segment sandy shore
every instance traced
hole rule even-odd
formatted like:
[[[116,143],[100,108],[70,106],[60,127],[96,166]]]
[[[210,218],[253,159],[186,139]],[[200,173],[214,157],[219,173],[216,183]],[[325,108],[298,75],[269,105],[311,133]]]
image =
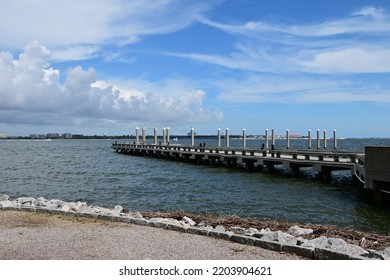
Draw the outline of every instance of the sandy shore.
[[[240,259],[293,260],[306,259],[302,257],[282,252],[269,251],[258,247],[243,245],[219,239],[203,236],[182,233],[163,229],[84,218],[69,217],[39,213],[33,213],[21,211],[0,211],[0,260],[47,260],[51,259],[62,260],[106,260],[117,259],[140,260],[203,260],[208,259],[219,260]]]

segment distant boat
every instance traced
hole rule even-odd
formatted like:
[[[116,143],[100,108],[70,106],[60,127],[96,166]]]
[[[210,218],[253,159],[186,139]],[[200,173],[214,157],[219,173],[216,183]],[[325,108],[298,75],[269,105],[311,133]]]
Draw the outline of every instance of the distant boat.
[[[176,137],[172,139],[173,141],[177,142],[178,141],[178,137]]]

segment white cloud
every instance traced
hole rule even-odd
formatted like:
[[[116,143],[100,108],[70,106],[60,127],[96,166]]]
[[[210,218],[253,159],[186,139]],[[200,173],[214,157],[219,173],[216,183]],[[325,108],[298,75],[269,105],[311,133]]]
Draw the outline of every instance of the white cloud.
[[[365,49],[363,48],[356,47],[354,48],[349,48],[338,50],[333,50],[316,53],[313,58],[311,58],[305,61],[297,61],[297,63],[301,64],[305,67],[307,67],[307,71],[313,72],[326,73],[359,73],[363,72],[368,73],[381,73],[390,72],[390,49],[376,48]]]
[[[57,121],[66,114],[76,122],[89,119],[98,122],[138,121],[161,122],[167,121],[180,123],[211,122],[224,118],[219,110],[209,110],[204,107],[204,99],[205,93],[201,90],[188,87],[179,86],[175,88],[169,84],[174,84],[171,80],[163,88],[146,81],[142,81],[142,85],[147,85],[148,91],[144,91],[142,86],[137,88],[137,82],[132,83],[132,87],[118,86],[109,82],[97,79],[97,73],[93,68],[85,69],[79,66],[68,69],[64,83],[60,83],[60,70],[51,68],[49,64],[50,51],[35,41],[26,46],[17,59],[13,58],[12,54],[7,52],[0,52],[0,113],[2,122],[9,122],[13,117],[13,122],[41,123],[45,124]]]
[[[317,23],[308,23],[297,25],[276,24],[262,21],[244,23],[240,25],[231,25],[220,23],[203,18],[200,20],[205,24],[231,34],[237,38],[236,51],[224,56],[192,53],[188,54],[176,54],[177,56],[219,65],[230,68],[264,72],[275,72],[284,73],[289,72],[332,73],[385,73],[390,72],[389,62],[390,58],[390,14],[385,10],[373,7],[365,7],[343,18],[330,20]]]
[[[32,40],[38,40],[53,50],[53,58],[62,60],[90,58],[105,44],[127,44],[136,42],[145,35],[162,34],[173,32],[185,28],[194,22],[203,13],[209,9],[212,3],[208,1],[150,0],[152,1],[138,0],[127,1],[119,0],[69,0],[65,1],[49,0],[14,0],[1,3],[0,20],[1,47],[11,49],[17,49],[24,45]]]
[[[288,25],[272,23],[261,21],[250,21],[240,25],[231,25],[220,23],[204,18],[199,19],[205,24],[231,33],[239,34],[260,39],[265,35],[269,35],[279,33],[279,36],[286,34],[294,36],[309,37],[315,37],[332,36],[353,33],[376,33],[381,32],[388,33],[390,29],[390,18],[385,10],[372,7],[366,7],[351,14],[341,19],[330,20],[318,23],[295,25],[290,24]]]
[[[267,103],[272,102],[290,104],[315,104],[359,102],[390,103],[390,90],[386,87],[382,87],[379,85],[363,85],[356,81],[351,81],[346,78],[342,79],[320,78],[292,76],[274,76],[272,75],[268,77],[251,76],[244,80],[237,81],[233,79],[225,80],[217,86],[221,87],[221,92],[217,99],[237,103]]]

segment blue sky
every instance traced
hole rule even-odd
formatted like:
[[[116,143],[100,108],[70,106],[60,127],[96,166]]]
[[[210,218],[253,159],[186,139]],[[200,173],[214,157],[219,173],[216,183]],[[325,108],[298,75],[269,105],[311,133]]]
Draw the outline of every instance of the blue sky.
[[[288,128],[293,133],[306,134],[308,129],[337,130],[340,137],[390,137],[390,2],[386,0],[369,1],[309,0],[225,0],[191,1],[157,0],[152,1],[96,0],[92,1],[82,0],[57,1],[51,0],[13,0],[0,3],[0,134],[13,135],[28,135],[32,133],[64,132],[90,134],[134,134],[135,127],[159,128],[170,127],[173,135],[187,133],[193,126],[198,134],[216,134],[218,127],[224,131],[228,126],[232,134],[241,134],[244,127],[248,134],[263,134],[265,129],[274,129],[281,134]]]

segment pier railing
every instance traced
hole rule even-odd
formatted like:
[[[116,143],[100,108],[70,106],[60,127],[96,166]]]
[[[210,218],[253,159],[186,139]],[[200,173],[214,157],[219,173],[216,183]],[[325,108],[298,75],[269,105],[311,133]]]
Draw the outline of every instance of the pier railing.
[[[308,150],[265,149],[246,148],[236,147],[213,147],[178,145],[160,145],[148,144],[120,143],[113,143],[112,146],[113,149],[126,151],[135,149],[140,150],[152,150],[166,152],[166,151],[177,152],[182,152],[203,153],[210,154],[233,155],[242,156],[265,157],[286,158],[307,160],[328,161],[350,163],[355,163],[359,162],[359,164],[364,165],[364,154],[351,152],[319,150],[321,151],[306,149]]]

